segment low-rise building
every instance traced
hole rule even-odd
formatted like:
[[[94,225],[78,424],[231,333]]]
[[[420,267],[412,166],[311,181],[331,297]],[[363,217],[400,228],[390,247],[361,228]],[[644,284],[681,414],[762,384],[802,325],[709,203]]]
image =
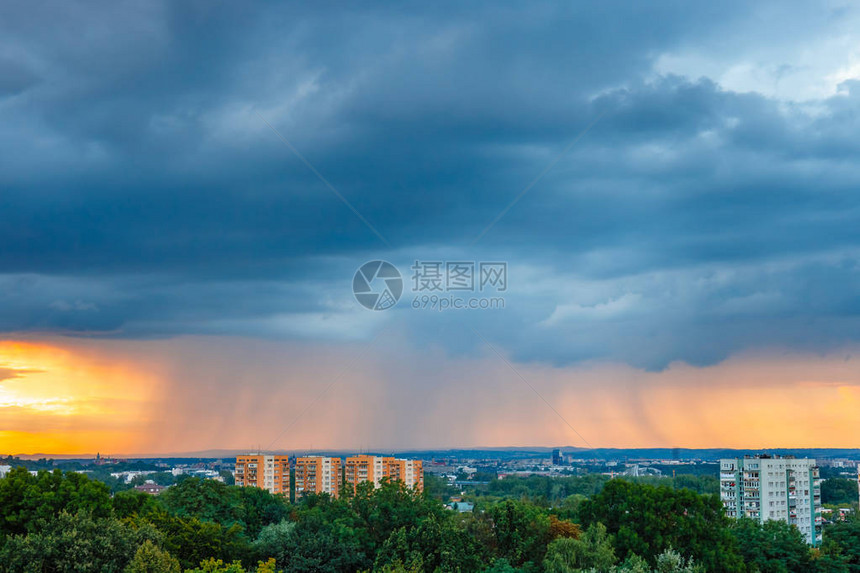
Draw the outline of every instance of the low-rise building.
[[[144,484],[133,487],[136,491],[140,491],[152,495],[159,495],[167,487],[150,482]]]

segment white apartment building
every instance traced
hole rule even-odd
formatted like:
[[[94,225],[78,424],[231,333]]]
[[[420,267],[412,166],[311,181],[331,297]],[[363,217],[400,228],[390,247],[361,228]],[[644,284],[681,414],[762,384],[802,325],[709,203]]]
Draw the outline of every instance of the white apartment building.
[[[767,520],[780,520],[796,526],[810,545],[817,546],[821,543],[822,518],[821,511],[819,469],[813,459],[759,455],[761,456],[727,459],[720,459],[720,495],[728,516],[732,518],[746,517],[763,522]]]

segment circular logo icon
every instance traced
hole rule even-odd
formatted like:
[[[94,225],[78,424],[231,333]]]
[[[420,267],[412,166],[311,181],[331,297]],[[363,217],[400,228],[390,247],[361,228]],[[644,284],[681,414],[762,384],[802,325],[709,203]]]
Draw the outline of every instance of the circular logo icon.
[[[357,301],[366,308],[372,310],[385,310],[395,305],[402,294],[403,288],[403,279],[397,268],[389,262],[378,260],[365,263],[356,271],[353,281],[353,292]]]

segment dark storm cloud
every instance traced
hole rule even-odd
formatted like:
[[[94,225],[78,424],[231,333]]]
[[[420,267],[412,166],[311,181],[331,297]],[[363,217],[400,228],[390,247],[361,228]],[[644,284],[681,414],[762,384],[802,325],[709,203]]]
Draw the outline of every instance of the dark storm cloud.
[[[856,166],[860,88],[846,81],[840,94],[808,105],[724,89],[715,78],[655,74],[654,65],[664,53],[710,48],[732,29],[756,19],[745,4],[715,7],[669,2],[639,7],[602,3],[570,5],[414,5],[389,11],[376,7],[213,8],[206,4],[107,4],[98,9],[69,3],[50,15],[8,4],[0,10],[0,289],[0,328],[140,337],[201,333],[337,338],[366,336],[382,320],[408,321],[419,340],[477,324],[520,358],[567,362],[600,357],[657,369],[676,359],[706,365],[749,346],[786,345],[820,348],[856,340],[859,170]],[[403,309],[372,319],[358,312],[348,290],[353,271],[367,258],[388,258],[405,268],[417,257],[508,260],[514,285],[505,312],[419,318]],[[599,122],[475,247],[468,244],[570,141],[599,116]],[[387,248],[267,127],[257,113],[273,124],[392,244]],[[795,16],[810,22],[794,39],[811,42],[824,25],[845,16],[837,13],[805,14]],[[457,350],[471,351],[477,342],[446,336]],[[754,48],[750,38],[736,42],[729,52]]]

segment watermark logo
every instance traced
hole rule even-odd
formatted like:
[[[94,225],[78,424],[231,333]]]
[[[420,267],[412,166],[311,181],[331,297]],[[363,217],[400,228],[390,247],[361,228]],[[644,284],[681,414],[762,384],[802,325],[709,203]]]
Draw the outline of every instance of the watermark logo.
[[[500,309],[505,308],[505,299],[501,296],[487,296],[492,293],[499,294],[506,292],[508,287],[507,262],[459,261],[417,261],[410,267],[411,275],[412,308],[422,310],[439,310]],[[400,272],[390,263],[383,261],[370,261],[358,269],[353,280],[353,292],[359,303],[370,310],[383,310],[393,307],[401,297],[404,287]],[[465,296],[469,292],[480,296]]]
[[[385,310],[394,306],[401,297],[403,290],[403,279],[397,268],[387,261],[376,260],[365,263],[356,272],[353,279],[353,292],[356,299],[361,305],[370,310]]]

